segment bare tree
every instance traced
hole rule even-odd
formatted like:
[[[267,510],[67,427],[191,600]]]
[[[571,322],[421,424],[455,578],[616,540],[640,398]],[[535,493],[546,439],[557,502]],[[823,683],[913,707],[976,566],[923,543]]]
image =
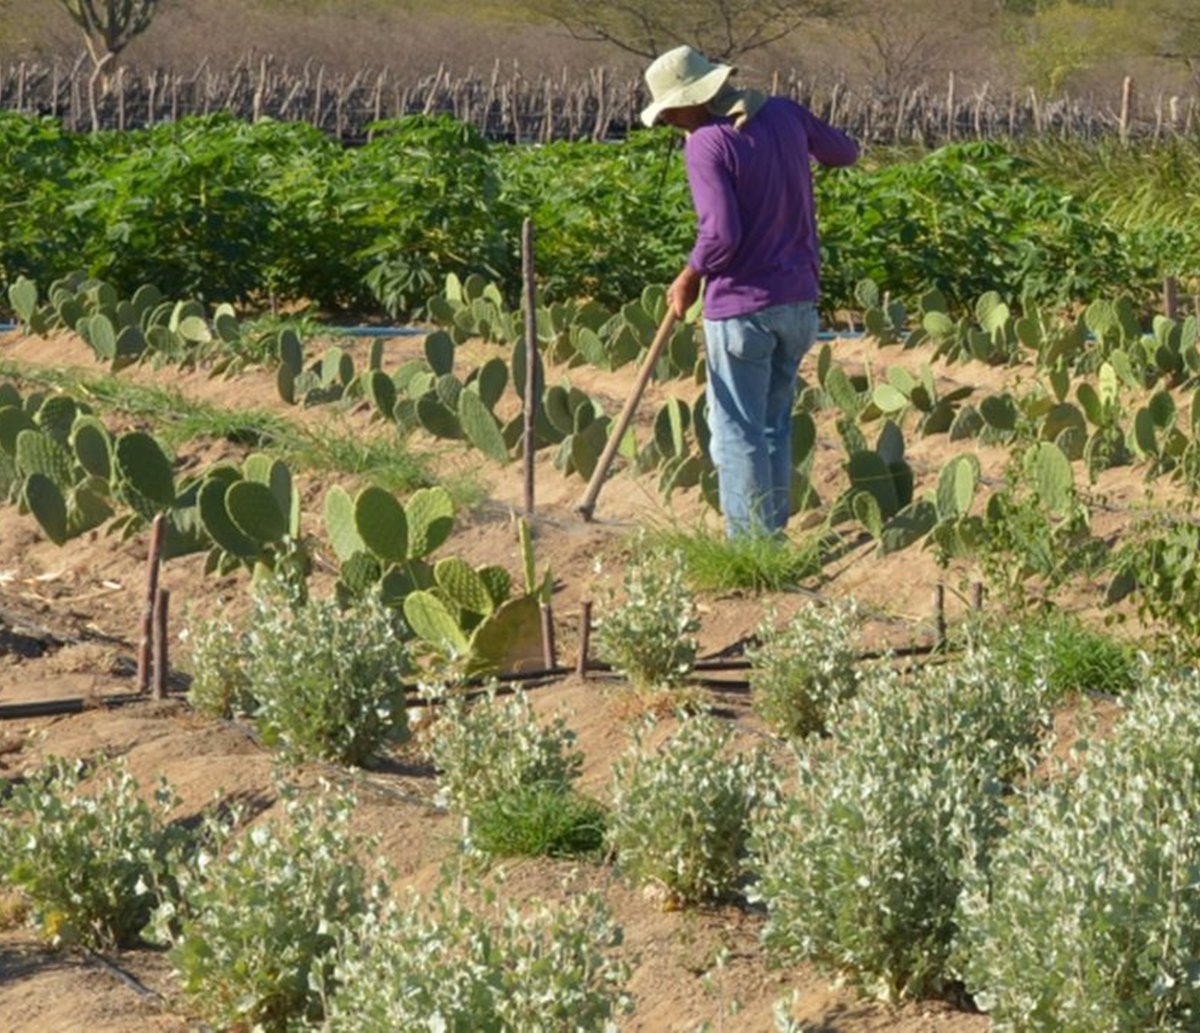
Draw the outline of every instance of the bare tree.
[[[93,63],[93,70],[89,82],[89,103],[93,132],[100,128],[95,96],[97,83],[104,71],[130,42],[148,28],[162,0],[59,0],[62,5],[82,31],[87,49]]]
[[[562,24],[575,39],[609,43],[631,54],[650,58],[682,43],[689,43],[715,60],[727,60],[778,41],[809,21],[838,14],[845,6],[845,0],[525,0],[524,8]]]
[[[943,0],[909,0],[901,4],[893,0],[854,0],[853,5],[839,24],[845,49],[857,58],[875,89],[895,91],[912,87],[961,64],[969,65],[978,62],[980,53],[972,53],[964,60],[972,45],[994,33],[999,14],[995,0],[958,0],[951,15]]]

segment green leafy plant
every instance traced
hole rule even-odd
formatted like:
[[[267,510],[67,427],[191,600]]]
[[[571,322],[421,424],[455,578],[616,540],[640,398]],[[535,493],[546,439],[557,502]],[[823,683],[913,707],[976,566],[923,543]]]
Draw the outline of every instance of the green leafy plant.
[[[167,819],[177,800],[165,781],[159,785],[150,801],[143,799],[137,781],[123,765],[106,762],[89,772],[81,762],[55,759],[9,788],[0,815],[0,880],[21,890],[30,901],[31,915],[44,935],[55,943],[79,943],[96,948],[135,944],[164,888],[169,887],[188,840],[187,831]]]
[[[959,537],[976,550],[988,585],[1005,604],[1022,605],[1027,599],[1033,582],[1044,599],[1048,599],[1074,576],[1094,572],[1102,566],[1108,552],[1103,542],[1091,535],[1089,504],[1076,489],[1070,463],[1059,447],[1051,442],[1041,442],[1014,454],[1005,471],[1005,484],[989,498],[984,518],[959,531]]]
[[[601,804],[570,789],[551,784],[522,786],[479,801],[470,810],[469,821],[471,846],[492,857],[538,856],[561,857],[599,855],[604,845],[607,811]]]
[[[1200,992],[1193,974],[1200,945],[1200,902],[1194,890],[1200,852],[1200,683],[1192,673],[1178,679],[1152,681],[1133,695],[1110,740],[1083,745],[1052,780],[1032,782],[1021,792],[1012,811],[1008,834],[998,842],[988,865],[973,865],[957,911],[959,960],[965,984],[998,1027],[1034,1031],[1106,1031],[1192,1028],[1200,1011]]]
[[[390,745],[408,737],[405,679],[412,671],[404,630],[395,613],[370,595],[341,608],[334,600],[301,597],[285,583],[266,581],[257,585],[252,612],[236,625],[219,619],[199,627],[193,645],[193,703],[214,716],[240,712],[252,714],[266,742],[279,748],[294,761],[317,757],[353,765],[368,764]]]
[[[1109,601],[1116,601],[1133,590],[1139,615],[1157,631],[1160,642],[1169,652],[1184,660],[1200,654],[1200,572],[1196,570],[1195,557],[1200,546],[1200,526],[1185,517],[1160,512],[1150,514],[1135,523],[1127,539],[1120,544],[1112,559],[1116,574],[1109,592]]]
[[[443,803],[459,813],[469,816],[477,807],[524,790],[567,792],[582,766],[582,754],[574,744],[575,737],[560,714],[547,724],[539,721],[526,694],[521,689],[508,696],[499,696],[493,686],[484,697],[471,703],[438,687],[433,690],[434,697],[444,699],[439,715],[426,732],[426,746],[438,770],[439,796]]]
[[[294,789],[283,787],[285,819],[259,822],[235,837],[232,823],[209,819],[206,829],[213,844],[178,869],[178,894],[156,908],[151,928],[154,939],[171,947],[168,955],[191,1005],[205,1018],[227,1028],[254,1028],[281,1033],[321,1017],[321,999],[313,985],[328,978],[334,962],[337,929],[378,906],[379,887],[373,888],[357,853],[366,846],[348,831],[355,800],[334,794],[327,786],[313,799],[302,799]]]
[[[326,1029],[333,1033],[385,1033],[405,1029],[436,1029],[463,1033],[510,1030],[609,1029],[632,1007],[624,989],[629,967],[612,953],[622,936],[598,893],[573,894],[565,903],[530,902],[520,910],[500,904],[495,895],[460,877],[452,885],[444,879],[428,901],[416,896],[381,913],[368,913],[344,931],[331,979],[325,983]]]
[[[818,572],[821,566],[820,541],[814,537],[795,542],[770,535],[745,534],[729,540],[722,532],[699,526],[691,529],[655,528],[646,533],[646,546],[649,551],[663,553],[678,552],[682,554],[688,583],[701,591],[725,592],[740,590],[755,592],[779,591],[794,587]]]
[[[598,619],[595,640],[599,658],[608,663],[639,689],[674,688],[682,684],[694,665],[698,645],[694,634],[700,627],[696,605],[684,578],[684,558],[679,552],[655,553],[643,550],[626,566],[623,576],[624,597],[619,603],[610,595],[606,601],[608,610]]]
[[[712,715],[687,716],[665,745],[655,750],[639,735],[628,753],[614,765],[612,788],[613,807],[609,835],[621,871],[637,882],[662,886],[672,901],[688,904],[727,897],[739,889],[744,871],[744,861],[751,811],[773,790],[772,773],[762,751],[735,752],[730,728]]]
[[[268,594],[258,600],[256,616],[248,629],[248,676],[258,705],[254,718],[268,743],[280,745],[290,756],[298,759],[316,756],[358,766],[369,763],[389,744],[405,740],[408,734],[404,678],[412,672],[404,631],[394,612],[372,597],[344,609],[330,599],[297,600]]]
[[[213,718],[228,718],[252,714],[257,707],[246,661],[249,648],[244,627],[220,616],[187,625],[180,636],[187,646],[191,667],[191,679],[187,696],[189,703],[199,712]]]
[[[752,666],[749,678],[755,712],[773,728],[794,739],[825,731],[831,707],[853,695],[860,680],[855,665],[854,633],[858,622],[857,607],[851,602],[820,607],[810,603],[800,609],[780,626],[775,613],[768,613],[756,632],[757,645],[746,652]]]
[[[1049,718],[1043,687],[1017,680],[1003,659],[979,650],[953,669],[932,669],[907,683],[895,672],[880,671],[831,717],[829,739],[809,738],[796,747],[795,791],[779,806],[762,809],[754,825],[751,846],[755,896],[767,906],[766,942],[777,958],[813,960],[867,990],[890,997],[935,995],[947,991],[954,977],[948,964],[955,930],[955,909],[968,863],[983,863],[1003,830],[1006,795],[1015,778],[1031,766]]]
[[[967,629],[968,645],[1008,658],[1017,678],[1027,682],[1043,681],[1051,699],[1062,700],[1072,694],[1095,693],[1119,695],[1134,689],[1139,681],[1140,667],[1133,644],[1113,636],[1110,632],[1091,627],[1075,614],[1059,609],[1027,612],[1014,620],[1012,616],[985,616]]]

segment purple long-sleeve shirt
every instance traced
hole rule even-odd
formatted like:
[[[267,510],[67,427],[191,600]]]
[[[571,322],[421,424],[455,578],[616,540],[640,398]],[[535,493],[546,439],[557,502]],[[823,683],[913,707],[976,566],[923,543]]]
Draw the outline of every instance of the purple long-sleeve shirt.
[[[706,318],[717,319],[743,315],[774,305],[817,299],[819,291],[819,254],[810,160],[837,167],[855,163],[859,148],[853,139],[824,122],[803,106],[783,97],[771,97],[740,131],[727,119],[717,119],[688,134],[685,146],[685,164],[698,221],[696,241],[687,264],[706,278],[704,310]]]

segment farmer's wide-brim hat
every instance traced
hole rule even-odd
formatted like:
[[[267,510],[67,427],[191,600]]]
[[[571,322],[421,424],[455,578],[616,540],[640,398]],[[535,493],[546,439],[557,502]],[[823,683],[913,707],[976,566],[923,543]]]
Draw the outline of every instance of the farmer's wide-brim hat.
[[[653,100],[641,113],[641,120],[646,127],[653,126],[663,111],[672,108],[688,107],[706,103],[715,97],[735,70],[732,66],[713,63],[690,46],[682,45],[658,57],[645,71],[645,80]]]

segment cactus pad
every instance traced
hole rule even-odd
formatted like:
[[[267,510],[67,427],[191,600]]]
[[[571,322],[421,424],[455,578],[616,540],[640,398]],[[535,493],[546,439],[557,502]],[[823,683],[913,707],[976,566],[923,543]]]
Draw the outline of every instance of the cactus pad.
[[[354,518],[357,531],[367,549],[385,561],[402,561],[407,556],[407,519],[403,508],[393,495],[379,487],[370,486],[360,491],[354,501]]]
[[[323,505],[323,513],[326,529],[335,553],[344,564],[356,553],[365,552],[367,548],[356,527],[354,502],[349,493],[339,486],[333,486],[327,491]]]
[[[404,505],[408,528],[408,557],[413,558],[424,557],[442,545],[449,536],[453,528],[453,503],[448,492],[442,486],[417,490]]]

